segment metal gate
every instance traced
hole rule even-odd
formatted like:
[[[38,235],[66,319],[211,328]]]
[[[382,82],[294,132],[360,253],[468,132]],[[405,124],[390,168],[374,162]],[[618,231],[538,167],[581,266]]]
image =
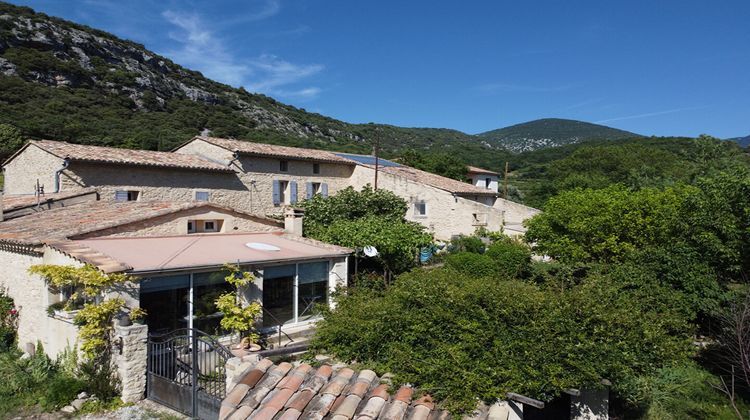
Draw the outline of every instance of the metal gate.
[[[148,340],[147,392],[148,398],[194,418],[203,419],[217,419],[220,406],[226,392],[226,361],[233,356],[229,350],[207,334],[195,329],[179,329],[165,334],[150,334]]]

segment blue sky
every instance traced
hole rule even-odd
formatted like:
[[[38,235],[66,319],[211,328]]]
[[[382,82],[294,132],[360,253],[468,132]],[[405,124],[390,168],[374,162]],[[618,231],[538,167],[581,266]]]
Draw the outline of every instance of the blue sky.
[[[407,126],[444,127],[476,133],[538,118],[557,117],[596,122],[648,135],[696,135],[706,133],[724,138],[750,134],[750,0],[510,1],[365,1],[337,0],[149,1],[49,0],[31,1],[11,0],[43,12],[86,24],[144,44],[150,49],[218,81],[267,94],[284,102],[350,122],[376,122]]]

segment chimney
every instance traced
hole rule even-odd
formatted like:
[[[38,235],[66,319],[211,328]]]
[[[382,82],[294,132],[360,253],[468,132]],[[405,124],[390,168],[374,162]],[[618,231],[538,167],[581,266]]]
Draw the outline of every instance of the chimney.
[[[303,226],[304,210],[290,207],[285,210],[284,217],[284,228],[285,232],[291,234],[299,236],[303,236]]]

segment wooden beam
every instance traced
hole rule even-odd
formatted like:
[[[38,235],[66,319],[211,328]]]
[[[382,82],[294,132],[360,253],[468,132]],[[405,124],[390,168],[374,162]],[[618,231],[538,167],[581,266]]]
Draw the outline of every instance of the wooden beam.
[[[581,391],[579,389],[575,389],[572,388],[568,389],[564,389],[562,392],[569,395],[575,396],[577,397],[581,395]]]
[[[529,405],[538,409],[542,409],[545,407],[545,403],[541,401],[515,393],[507,393],[506,396],[509,399],[527,405]]]

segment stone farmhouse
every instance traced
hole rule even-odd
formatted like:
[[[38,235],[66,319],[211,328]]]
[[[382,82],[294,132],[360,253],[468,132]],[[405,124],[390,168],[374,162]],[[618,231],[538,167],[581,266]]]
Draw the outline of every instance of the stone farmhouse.
[[[159,200],[182,201],[206,201],[258,215],[279,216],[289,207],[316,194],[329,195],[348,187],[359,189],[368,184],[375,185],[375,159],[371,156],[349,154],[199,136],[192,139],[171,152],[129,150],[46,141],[31,141],[4,164],[6,195],[34,195],[41,189],[47,194],[71,193],[95,187],[103,201],[138,201]],[[472,183],[460,182],[380,158],[378,165],[378,187],[390,190],[407,201],[409,208],[406,218],[424,225],[438,240],[448,240],[455,235],[472,233],[480,226],[492,231],[504,229],[510,235],[523,234],[522,221],[536,214],[538,210],[500,198],[497,189],[497,174],[477,168],[471,169]]]
[[[72,266],[90,265],[105,273],[126,273],[139,280],[108,292],[125,300],[127,308],[143,307],[148,313],[145,325],[116,325],[115,359],[125,402],[148,397],[194,416],[217,417],[224,394],[225,362],[233,356],[219,342],[229,337],[220,327],[221,313],[215,308],[215,299],[231,287],[224,279],[226,262],[253,273],[254,283],[240,291],[243,301],[262,303],[261,333],[293,342],[309,332],[323,306],[332,305],[332,292],[348,283],[348,258],[354,251],[302,237],[302,214],[294,209],[296,204],[317,194],[328,196],[348,187],[361,188],[376,181],[375,158],[367,156],[279,146],[197,136],[171,152],[128,150],[51,141],[30,141],[3,165],[5,180],[0,217],[0,266],[5,267],[0,286],[14,300],[18,310],[18,344],[30,353],[38,341],[52,357],[77,345],[78,329],[73,322],[74,313],[62,308],[74,290],[51,288],[42,277],[28,273],[31,266],[45,264]],[[406,218],[422,224],[439,240],[473,232],[478,227],[521,234],[512,228],[538,211],[497,197],[497,183],[472,184],[442,177],[382,159],[377,164],[377,186],[392,191],[410,203]],[[214,379],[200,388],[188,386],[192,374]]]

